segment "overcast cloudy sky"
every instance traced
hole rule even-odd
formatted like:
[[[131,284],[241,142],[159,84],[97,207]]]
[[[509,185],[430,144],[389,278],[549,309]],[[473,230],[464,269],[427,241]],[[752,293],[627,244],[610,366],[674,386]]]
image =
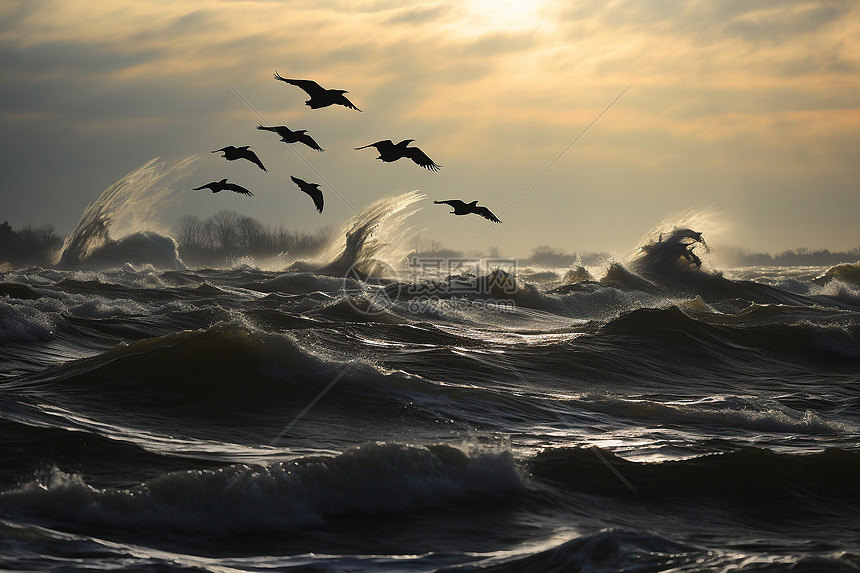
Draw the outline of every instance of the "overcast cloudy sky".
[[[117,179],[158,155],[169,165],[195,154],[194,172],[179,184],[190,188],[225,177],[255,191],[254,197],[188,191],[166,217],[174,221],[186,213],[205,218],[224,208],[292,229],[337,228],[359,208],[378,198],[418,188],[432,199],[478,199],[504,220],[474,241],[489,223],[477,217],[453,217],[429,199],[412,219],[426,237],[452,247],[499,248],[503,254],[527,255],[535,245],[546,244],[572,251],[628,251],[659,222],[689,209],[709,214],[703,229],[711,242],[773,252],[798,247],[849,249],[860,245],[860,2],[795,0],[433,1],[3,0],[0,6],[0,216],[13,226],[54,224],[59,235],[71,231],[84,208]],[[378,140],[411,138],[444,169],[434,174],[406,161],[382,163],[373,149],[352,149]],[[314,79],[326,87],[343,88],[362,114],[339,106],[311,111],[303,91],[273,79],[275,69],[286,77]],[[254,126],[262,122],[309,130],[327,152],[291,148]],[[246,162],[228,162],[209,151],[227,145],[251,145],[268,167],[268,175]],[[290,175],[321,183],[328,203],[321,216],[289,180]],[[507,211],[508,205],[633,81],[633,86]]]

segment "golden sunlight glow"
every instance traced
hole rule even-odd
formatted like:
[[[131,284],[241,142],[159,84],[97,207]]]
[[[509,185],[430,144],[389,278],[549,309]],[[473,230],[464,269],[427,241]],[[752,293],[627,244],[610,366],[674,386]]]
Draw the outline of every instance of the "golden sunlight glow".
[[[560,200],[559,224],[545,225],[539,202],[519,202],[515,214],[553,229],[543,242],[573,243],[588,248],[628,247],[665,212],[711,204],[742,217],[792,188],[807,204],[793,213],[795,225],[811,205],[828,217],[849,221],[851,210],[842,198],[854,191],[860,120],[860,7],[819,0],[777,9],[764,0],[710,5],[694,0],[679,3],[688,9],[675,11],[647,2],[588,3],[553,0],[366,0],[325,3],[295,0],[241,2],[140,0],[119,3],[108,0],[21,0],[0,5],[0,18],[14,21],[0,35],[11,60],[3,79],[20,92],[0,114],[4,127],[60,123],[79,136],[106,141],[144,131],[157,153],[184,156],[208,147],[208,137],[255,141],[277,154],[285,149],[255,135],[256,109],[269,120],[308,128],[327,142],[328,153],[315,158],[335,183],[339,173],[356,184],[354,203],[370,200],[381,186],[414,185],[431,195],[462,189],[488,201],[505,196],[507,181],[530,180],[579,135],[630,82],[636,82],[531,192]],[[413,137],[446,167],[434,178],[399,165],[389,166],[349,152],[366,138]],[[332,109],[310,112],[301,91],[272,80],[273,70],[349,90],[363,115]],[[767,211],[770,230],[754,225],[762,249],[796,239],[791,224]],[[853,248],[856,224],[821,226],[815,242]],[[593,224],[568,225],[565,208],[574,206],[604,212]],[[500,248],[521,249],[518,237],[497,232]],[[606,193],[636,188],[614,206],[605,201]],[[821,200],[823,188],[839,200]],[[235,97],[232,85],[254,109]]]
[[[546,1],[543,0],[469,0],[464,3],[467,11],[466,23],[470,28],[482,31],[490,29],[503,29],[509,31],[513,29],[529,29],[538,27],[543,23],[540,13]]]

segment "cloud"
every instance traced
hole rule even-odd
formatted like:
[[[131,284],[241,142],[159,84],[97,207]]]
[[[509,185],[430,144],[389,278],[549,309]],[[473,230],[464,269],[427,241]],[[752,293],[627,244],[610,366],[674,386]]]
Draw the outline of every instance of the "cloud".
[[[310,130],[328,152],[303,156],[359,207],[385,191],[418,188],[443,195],[462,186],[487,202],[520,190],[633,79],[638,82],[540,183],[540,194],[565,197],[571,185],[590,185],[590,202],[597,206],[605,192],[630,198],[625,223],[644,216],[646,200],[612,184],[661,186],[674,209],[690,195],[682,186],[699,179],[716,189],[725,178],[762,184],[751,192],[771,193],[764,181],[799,184],[798,172],[812,173],[839,188],[859,173],[852,160],[860,151],[857,103],[860,99],[860,7],[851,2],[785,0],[704,1],[620,0],[607,3],[581,2],[386,1],[206,1],[117,3],[104,0],[37,0],[0,5],[0,50],[10,55],[0,63],[0,145],[13,152],[0,157],[0,167],[15,186],[30,184],[40,166],[51,166],[37,181],[53,194],[64,188],[63,202],[89,203],[93,193],[157,154],[174,160],[198,153],[201,179],[237,168],[207,156],[209,150],[228,144],[251,144],[269,162],[300,175],[313,175],[287,146],[253,129],[262,122]],[[412,165],[384,164],[351,148],[386,138],[411,138],[446,168],[430,175]],[[309,110],[302,90],[271,79],[273,70],[347,90],[363,114],[344,109]],[[263,188],[280,189],[277,167],[268,174],[239,172]],[[262,215],[300,226],[318,223],[273,210],[276,197]],[[521,206],[523,219],[541,219],[528,201]],[[659,211],[659,202],[649,202],[647,212]],[[708,203],[726,195],[715,190]]]
[[[408,24],[414,26],[421,26],[436,23],[452,13],[451,7],[442,3],[425,5],[421,4],[412,6],[402,9],[396,11],[386,19],[386,23],[391,25]]]
[[[731,4],[735,11],[729,14],[716,14],[724,23],[721,27],[722,34],[727,37],[743,39],[753,44],[781,44],[787,41],[793,41],[807,36],[825,33],[855,9],[850,2],[815,2],[796,0],[792,2],[752,2]],[[710,14],[704,13],[702,17],[707,18]],[[712,8],[716,4],[709,4]]]
[[[465,51],[470,55],[474,55],[488,57],[493,57],[527,50],[537,45],[537,40],[535,36],[530,33],[515,33],[493,32],[482,35],[468,46]]]
[[[602,70],[637,69],[642,73],[657,74],[662,70],[698,75],[737,74],[796,76],[808,77],[826,71],[856,74],[857,56],[858,4],[847,1],[821,1],[795,0],[775,2],[771,0],[735,0],[720,2],[689,0],[676,2],[620,0],[609,5],[582,3],[563,11],[559,17],[561,28],[574,45],[585,50],[585,61],[599,64]]]
[[[164,52],[156,48],[138,49],[130,52],[119,49],[114,45],[65,40],[52,40],[42,43],[11,49],[7,46],[4,48],[15,54],[15,58],[6,58],[0,68],[6,81],[42,81],[46,78],[67,80],[77,77],[87,81],[93,76],[108,77],[127,68],[164,57]]]
[[[722,39],[740,39],[753,43],[777,43],[819,33],[837,24],[857,10],[856,4],[848,0],[817,1],[803,0],[731,0],[716,2],[697,0],[666,1],[662,0],[619,0],[608,4],[579,3],[563,11],[559,18],[571,24],[589,23],[619,31],[674,35],[688,38],[694,43],[710,43]]]

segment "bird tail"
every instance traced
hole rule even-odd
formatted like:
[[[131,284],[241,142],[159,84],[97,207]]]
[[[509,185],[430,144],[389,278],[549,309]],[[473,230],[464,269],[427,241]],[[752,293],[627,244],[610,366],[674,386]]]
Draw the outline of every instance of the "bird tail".
[[[256,128],[259,130],[266,130],[273,131],[271,127],[260,125],[259,124]]]
[[[354,149],[358,150],[374,146],[374,144],[369,144],[361,147],[357,147]]]

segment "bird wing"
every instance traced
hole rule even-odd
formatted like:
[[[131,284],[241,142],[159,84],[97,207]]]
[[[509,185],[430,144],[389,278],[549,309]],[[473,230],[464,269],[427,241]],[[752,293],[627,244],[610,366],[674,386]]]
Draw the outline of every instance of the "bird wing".
[[[304,191],[312,198],[318,212],[321,213],[323,212],[324,201],[323,194],[318,185],[309,185],[305,188],[301,189]]]
[[[447,204],[453,208],[460,208],[465,207],[466,203],[460,200],[446,200],[444,201],[434,201],[434,204]]]
[[[310,80],[290,79],[281,77],[276,70],[273,77],[277,80],[283,81],[289,84],[299,87],[307,93],[311,97],[318,96],[327,92],[324,88],[314,81]]]
[[[268,126],[258,125],[256,129],[269,131],[275,133],[279,135],[283,138],[285,138],[293,133],[287,126]]]
[[[242,157],[254,163],[264,171],[267,172],[267,170],[264,166],[259,158],[256,153],[248,149],[244,149],[242,153]]]
[[[322,213],[324,203],[323,194],[318,184],[312,184],[291,175],[290,177],[292,181],[298,185],[300,189],[311,197],[319,213]]]
[[[226,183],[223,187],[223,189],[233,191],[237,193],[249,196],[253,196],[253,193],[247,189],[234,183]]]
[[[405,155],[418,165],[432,171],[437,171],[442,167],[431,160],[420,148],[414,147],[406,147]]]
[[[341,93],[341,95],[338,99],[341,104],[350,109],[358,111],[363,111],[358,108],[347,98],[343,95]]]
[[[493,222],[498,223],[502,223],[488,208],[483,206],[480,206],[475,208],[473,212]]]
[[[354,148],[357,150],[364,149],[370,147],[375,147],[381,154],[383,151],[383,149],[389,150],[394,148],[395,146],[392,140],[382,140],[377,142],[360,147]]]
[[[302,143],[320,152],[325,151],[312,137],[305,133],[304,133],[299,136],[298,140]]]

